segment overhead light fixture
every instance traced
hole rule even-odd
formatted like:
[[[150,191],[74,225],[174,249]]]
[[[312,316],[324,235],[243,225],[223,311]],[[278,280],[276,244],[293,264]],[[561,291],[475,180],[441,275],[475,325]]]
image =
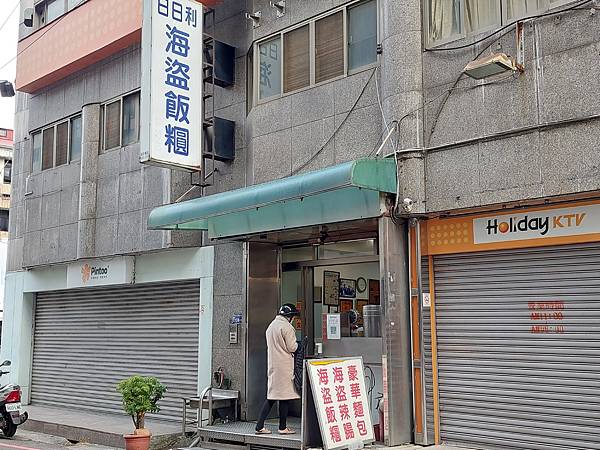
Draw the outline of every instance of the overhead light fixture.
[[[477,59],[471,62],[464,68],[463,73],[472,78],[477,79],[482,79],[508,72],[515,72],[519,70],[515,60],[504,53],[492,53],[492,54],[482,58]]]
[[[253,25],[253,28],[258,28],[260,25],[260,21],[262,16],[262,12],[260,11],[256,11],[258,12],[250,13],[246,13],[245,15],[247,19],[252,21]]]
[[[270,1],[270,6],[277,9],[277,17],[280,18],[284,16],[285,15],[286,7],[286,0],[281,0],[277,1]]]
[[[0,96],[3,97],[14,97],[15,95],[15,91],[11,82],[4,80],[0,82]]]

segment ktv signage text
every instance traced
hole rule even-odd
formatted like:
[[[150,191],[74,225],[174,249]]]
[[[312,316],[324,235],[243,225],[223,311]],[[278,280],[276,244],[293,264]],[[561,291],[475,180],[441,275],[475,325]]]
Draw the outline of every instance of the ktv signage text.
[[[473,224],[474,244],[482,244],[509,241],[554,238],[600,233],[600,205],[583,206],[564,208],[534,212],[511,214],[474,219]]]

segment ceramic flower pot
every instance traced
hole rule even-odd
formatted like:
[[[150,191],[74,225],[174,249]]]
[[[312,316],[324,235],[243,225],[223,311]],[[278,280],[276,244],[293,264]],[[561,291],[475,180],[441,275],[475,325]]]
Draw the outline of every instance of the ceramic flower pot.
[[[149,435],[125,435],[125,446],[126,450],[148,450],[150,446],[150,442],[151,436]]]

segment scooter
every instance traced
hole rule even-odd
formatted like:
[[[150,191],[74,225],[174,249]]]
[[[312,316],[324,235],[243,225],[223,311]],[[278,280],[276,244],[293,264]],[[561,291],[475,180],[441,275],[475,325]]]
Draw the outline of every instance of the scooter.
[[[20,386],[12,384],[8,384],[0,387],[0,429],[6,437],[10,437],[14,436],[17,430],[17,426],[25,423],[28,418],[27,412],[22,411],[21,400],[21,390]],[[10,371],[2,371],[1,368],[6,367],[11,365],[11,361],[7,360],[0,365],[0,376],[8,374]]]

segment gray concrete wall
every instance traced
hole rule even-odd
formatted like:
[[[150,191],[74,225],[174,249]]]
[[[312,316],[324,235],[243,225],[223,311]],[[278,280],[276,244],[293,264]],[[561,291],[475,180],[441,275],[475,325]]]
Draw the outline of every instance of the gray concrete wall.
[[[439,53],[424,53],[423,58],[423,78],[426,105],[424,121],[425,145],[429,147],[443,147],[429,153],[426,159],[427,210],[431,212],[600,190],[599,158],[596,144],[600,135],[600,121],[592,116],[600,114],[600,67],[598,63],[600,14],[591,15],[588,8],[534,21],[525,25],[525,72],[515,78],[487,85],[490,81],[478,82],[462,77],[450,95],[443,93],[453,87],[463,67],[480,52],[501,51],[516,57],[514,32],[499,40],[494,38],[468,49]],[[452,46],[466,42],[458,41],[447,45]]]
[[[380,73],[371,76],[374,69],[370,68],[343,79],[325,83],[313,88],[255,105],[247,119],[247,141],[251,164],[248,168],[248,184],[260,183],[294,174],[300,171],[310,171],[367,156],[374,150],[381,135],[382,125],[375,86],[376,77],[380,79]],[[260,39],[347,2],[330,0],[286,1],[286,15],[277,19],[275,10],[266,0],[254,1],[253,11],[262,11],[263,15],[260,27],[253,29],[253,39]],[[330,142],[311,163],[301,170],[302,166],[328,142]],[[368,82],[367,87],[355,109],[350,111]]]
[[[216,90],[216,115],[236,122],[236,160],[230,164],[217,164],[218,171],[214,179],[214,185],[205,191],[210,194],[265,182],[294,174],[307,161],[331,138],[330,142],[315,160],[300,171],[308,171],[367,156],[376,146],[382,131],[381,115],[377,101],[375,79],[380,74],[371,75],[374,69],[369,69],[351,76],[257,105],[247,114],[247,69],[247,53],[254,41],[347,2],[336,0],[288,0],[286,15],[279,19],[267,0],[239,2],[229,1],[217,9],[217,38],[236,47],[236,83],[234,87]],[[242,244],[230,243],[215,246],[214,323],[228,324],[233,314],[239,313],[246,314],[244,258]],[[226,326],[213,327],[213,370],[223,366],[233,383],[233,388],[245,390],[245,369],[246,345],[228,345],[228,330]],[[263,13],[260,28],[253,29],[251,22],[244,17],[245,11],[259,11]],[[366,89],[356,108],[349,112],[363,90]],[[244,329],[241,343],[246,338]]]
[[[85,105],[98,104],[140,88],[141,75],[141,51],[139,46],[134,46],[35,95],[18,94],[16,124],[14,213],[11,217],[9,270],[71,261],[83,257],[97,257],[144,252],[169,247],[198,246],[202,236],[196,235],[146,230],[146,220],[153,207],[168,203],[189,188],[189,175],[139,164],[139,143],[107,151],[99,151],[97,137],[84,145],[95,147],[87,150],[98,155],[91,169],[79,162],[31,174],[31,132],[82,111]],[[97,113],[91,121],[84,118],[84,136],[89,126],[97,134],[100,125]],[[88,217],[81,217],[81,211],[87,212]]]

